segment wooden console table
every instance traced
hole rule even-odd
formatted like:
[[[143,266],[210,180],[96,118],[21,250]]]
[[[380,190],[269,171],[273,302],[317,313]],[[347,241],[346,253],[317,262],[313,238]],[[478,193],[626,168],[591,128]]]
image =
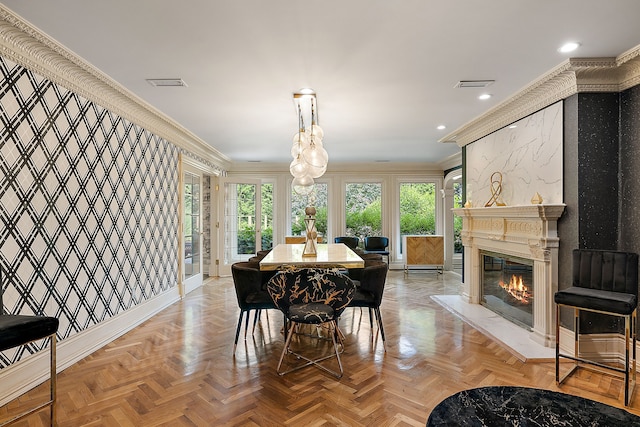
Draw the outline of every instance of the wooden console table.
[[[403,243],[405,263],[405,273],[408,273],[409,267],[425,267],[429,269],[433,269],[442,274],[444,267],[444,240],[442,235],[410,235],[403,237]]]

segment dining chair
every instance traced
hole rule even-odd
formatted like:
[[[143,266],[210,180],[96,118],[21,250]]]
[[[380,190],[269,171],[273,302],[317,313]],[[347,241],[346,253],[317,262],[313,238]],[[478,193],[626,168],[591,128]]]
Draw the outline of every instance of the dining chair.
[[[259,268],[257,263],[251,262],[235,262],[231,267],[235,291],[240,312],[237,324],[233,350],[233,354],[235,355],[243,318],[246,313],[244,338],[246,340],[249,321],[251,311],[255,311],[254,316],[254,328],[260,316],[261,310],[277,308],[266,290],[266,285],[263,280],[263,275]]]
[[[0,422],[0,426],[7,426],[15,423],[47,407],[51,408],[49,421],[51,426],[56,425],[56,383],[57,377],[56,354],[56,336],[60,321],[55,317],[40,315],[17,315],[4,313],[4,308],[2,294],[2,276],[0,270],[0,352],[13,348],[29,344],[42,339],[49,339],[49,380],[50,384],[48,400],[9,419]]]
[[[340,379],[344,372],[340,356],[341,351],[338,347],[341,336],[337,321],[340,315],[352,299],[355,288],[353,282],[345,275],[334,269],[290,267],[279,272],[267,283],[267,289],[277,308],[283,312],[288,324],[285,325],[286,337],[282,352],[276,370],[280,376],[312,365]],[[333,353],[314,356],[305,355],[302,341],[298,339],[297,348],[293,348],[292,341],[294,334],[298,334],[299,325],[326,325],[333,347]],[[304,361],[287,370],[281,370],[284,358],[288,354],[293,355],[295,359]],[[326,363],[320,363],[333,358],[337,360],[338,370],[330,369]],[[323,339],[323,337],[308,337],[312,339]]]
[[[636,330],[638,298],[638,254],[629,252],[601,250],[575,249],[572,254],[572,287],[555,292],[554,299],[556,304],[556,383],[559,385],[580,367],[591,365],[622,374],[625,388],[623,405],[628,406],[636,381]],[[580,314],[582,310],[614,316],[624,319],[624,367],[618,367],[588,358],[580,352]],[[573,309],[574,351],[573,355],[560,352],[560,307],[569,307]],[[560,358],[572,359],[575,363],[564,376],[560,377]]]
[[[361,271],[358,278],[358,285],[355,290],[354,295],[348,307],[361,308],[368,308],[372,339],[374,336],[374,327],[373,320],[374,314],[383,344],[386,353],[386,343],[383,323],[380,308],[382,301],[386,280],[388,269],[388,264],[382,261],[370,261]]]
[[[334,238],[334,243],[343,243],[348,247],[353,250],[359,249],[358,248],[359,242],[359,238],[354,236],[340,236]]]
[[[364,254],[379,254],[387,257],[387,262],[389,262],[389,253],[388,249],[389,244],[389,240],[387,237],[377,236],[368,236],[364,238]]]

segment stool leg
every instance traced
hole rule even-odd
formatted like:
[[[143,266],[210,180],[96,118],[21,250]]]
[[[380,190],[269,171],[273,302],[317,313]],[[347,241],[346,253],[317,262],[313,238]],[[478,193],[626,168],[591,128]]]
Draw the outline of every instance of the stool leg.
[[[637,309],[632,314],[632,324],[631,328],[632,340],[632,358],[633,356],[632,365],[632,391],[631,395],[633,395],[633,391],[636,385],[636,352],[637,330]]]
[[[629,388],[630,370],[629,372],[630,362],[629,360],[630,352],[629,344],[630,340],[630,316],[625,316],[625,362],[624,383],[625,387],[624,398],[624,403],[627,407],[629,403]]]
[[[579,309],[574,308],[574,357],[579,359],[580,355],[580,344],[579,346],[580,338],[580,328]],[[576,360],[575,364],[578,365],[578,363]]]
[[[56,346],[57,342],[56,338],[56,334],[51,335],[50,350],[50,398],[51,402],[50,413],[50,426],[56,426],[56,406],[57,384],[56,351]]]
[[[559,371],[559,365],[560,343],[560,334],[559,336],[560,328],[560,305],[556,304],[556,329],[555,334],[556,332],[555,355],[555,370],[556,384],[558,385],[560,380]]]

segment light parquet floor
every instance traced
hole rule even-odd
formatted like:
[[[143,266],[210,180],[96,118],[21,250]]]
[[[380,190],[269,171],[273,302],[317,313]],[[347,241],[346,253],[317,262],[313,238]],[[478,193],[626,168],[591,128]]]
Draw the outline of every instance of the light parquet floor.
[[[521,385],[562,391],[621,407],[622,381],[612,376],[582,370],[559,389],[554,385],[554,363],[523,363],[501,346],[434,302],[429,296],[459,293],[460,277],[451,273],[441,275],[425,272],[389,271],[382,308],[388,349],[385,353],[380,339],[373,341],[367,311],[347,309],[341,320],[341,327],[347,339],[343,359],[345,374],[339,381],[312,367],[279,378],[275,370],[283,343],[281,314],[273,310],[264,316],[255,333],[240,341],[235,359],[232,352],[238,310],[231,278],[210,279],[200,288],[138,327],[62,372],[58,377],[58,426],[407,426],[424,426],[431,409],[444,398],[463,389],[491,385]],[[44,426],[49,413],[45,410],[23,422],[19,426]],[[48,392],[45,384],[21,397],[23,403],[42,398]],[[640,415],[640,398],[635,396],[630,411]],[[0,416],[5,416],[7,408],[2,408]]]

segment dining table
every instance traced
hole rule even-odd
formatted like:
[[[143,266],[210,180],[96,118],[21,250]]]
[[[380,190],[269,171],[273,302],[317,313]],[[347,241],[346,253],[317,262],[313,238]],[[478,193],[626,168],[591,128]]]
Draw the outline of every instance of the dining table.
[[[315,255],[303,255],[305,244],[279,244],[275,247],[259,262],[261,271],[277,270],[286,266],[311,267],[333,267],[338,266],[344,268],[364,268],[364,260],[356,253],[343,243],[332,244],[317,244],[317,250]]]

